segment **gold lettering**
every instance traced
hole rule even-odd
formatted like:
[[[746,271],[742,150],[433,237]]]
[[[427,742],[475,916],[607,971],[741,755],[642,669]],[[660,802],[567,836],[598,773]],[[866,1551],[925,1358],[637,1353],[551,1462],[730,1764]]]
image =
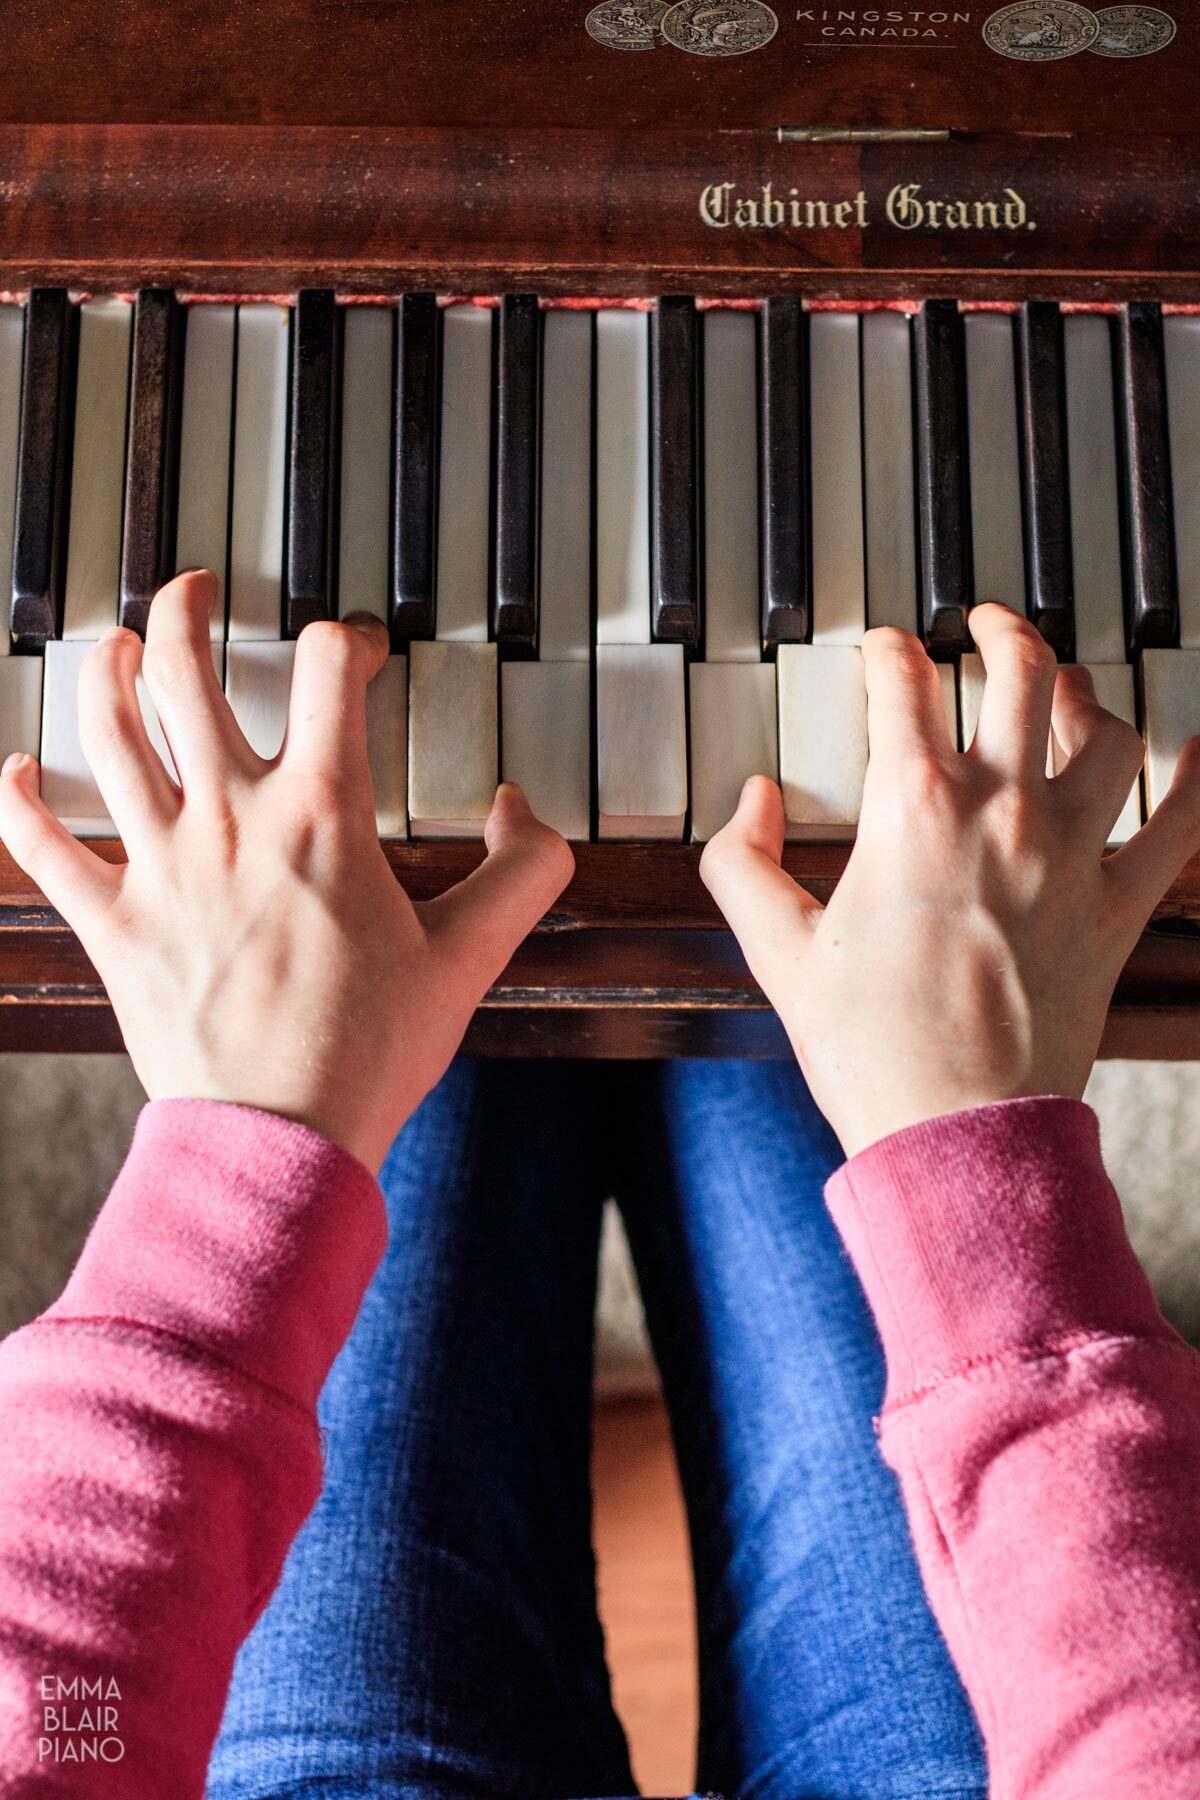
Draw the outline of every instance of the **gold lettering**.
[[[899,229],[910,230],[918,228],[924,221],[924,209],[919,199],[920,188],[918,184],[897,184],[888,193],[885,203],[885,215],[890,223]]]
[[[1004,206],[1004,222],[1007,229],[1018,230],[1027,224],[1027,211],[1025,203],[1019,194],[1009,187],[1004,190],[1007,197]]]
[[[728,214],[728,201],[734,185],[731,181],[707,186],[700,195],[700,215],[706,225],[719,228],[727,227],[730,222]]]

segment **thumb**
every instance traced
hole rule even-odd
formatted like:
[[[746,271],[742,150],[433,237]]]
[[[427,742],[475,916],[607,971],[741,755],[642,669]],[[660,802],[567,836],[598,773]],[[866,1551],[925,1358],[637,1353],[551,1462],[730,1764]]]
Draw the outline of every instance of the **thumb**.
[[[734,816],[706,845],[700,864],[700,875],[736,936],[751,971],[770,999],[785,970],[793,970],[824,910],[781,867],[785,827],[782,797],[777,784],[759,775],[746,781]]]
[[[535,817],[520,787],[505,782],[498,788],[484,833],[488,855],[483,863],[454,888],[416,908],[423,924],[436,946],[465,971],[481,996],[504,968],[516,949],[566,886],[574,870],[574,856],[563,837]]]

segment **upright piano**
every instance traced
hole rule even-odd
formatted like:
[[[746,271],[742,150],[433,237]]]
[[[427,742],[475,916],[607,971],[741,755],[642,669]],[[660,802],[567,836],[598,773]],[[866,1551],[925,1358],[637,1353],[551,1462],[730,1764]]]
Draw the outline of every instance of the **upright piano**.
[[[0,98],[0,567],[10,568],[9,631],[0,634],[0,747],[40,753],[49,803],[108,858],[122,855],[78,749],[74,686],[89,643],[116,621],[144,630],[150,596],[175,568],[206,564],[219,575],[213,659],[246,734],[267,755],[279,746],[295,636],[309,621],[366,607],[389,622],[394,655],[371,693],[371,751],[380,833],[396,875],[415,897],[438,892],[475,864],[490,790],[505,775],[576,842],[576,878],[480,1007],[468,1044],[483,1054],[780,1054],[783,1035],[698,879],[700,844],[727,816],[745,773],[779,773],[789,817],[788,869],[824,898],[849,854],[865,754],[860,635],[880,622],[918,630],[938,664],[951,731],[969,742],[982,681],[965,622],[971,603],[995,600],[1027,613],[1061,657],[1089,664],[1102,699],[1140,725],[1148,760],[1115,835],[1136,829],[1200,718],[1200,20],[1185,6],[783,4],[774,0],[535,0],[499,7],[468,0],[181,0],[174,6],[24,0],[7,15]],[[103,990],[74,937],[11,860],[0,854],[0,1048],[115,1048],[120,1040]],[[1110,1054],[1200,1055],[1200,860],[1167,894],[1121,979],[1104,1044]]]

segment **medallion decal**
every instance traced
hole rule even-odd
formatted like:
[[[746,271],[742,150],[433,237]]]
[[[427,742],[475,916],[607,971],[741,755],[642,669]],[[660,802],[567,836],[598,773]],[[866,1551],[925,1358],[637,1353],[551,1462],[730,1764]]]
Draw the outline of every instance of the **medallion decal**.
[[[662,38],[677,48],[699,56],[736,56],[759,49],[774,37],[778,28],[777,15],[761,0],[679,0],[666,13],[661,25]]]
[[[1040,62],[1064,59],[1092,47],[1099,39],[1101,26],[1094,12],[1074,0],[1021,0],[1003,7],[988,18],[982,33],[990,48],[1002,55],[1015,59]]]
[[[1096,54],[1112,57],[1128,58],[1149,55],[1166,47],[1174,38],[1176,30],[1175,20],[1168,14],[1154,7],[1139,5],[1117,5],[1098,9],[1096,15],[1100,28],[1100,34],[1092,49]]]

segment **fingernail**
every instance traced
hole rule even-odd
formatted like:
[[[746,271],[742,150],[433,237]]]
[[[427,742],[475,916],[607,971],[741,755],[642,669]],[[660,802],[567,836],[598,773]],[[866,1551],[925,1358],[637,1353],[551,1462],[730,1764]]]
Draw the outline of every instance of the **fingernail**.
[[[26,754],[21,752],[15,752],[9,754],[4,760],[3,764],[0,768],[0,774],[7,774],[15,772],[27,759]]]
[[[378,616],[366,610],[357,610],[343,616],[342,622],[366,633],[373,635],[385,629],[383,622]]]
[[[127,628],[118,625],[105,628],[97,642],[101,644],[122,639],[129,635]]]

